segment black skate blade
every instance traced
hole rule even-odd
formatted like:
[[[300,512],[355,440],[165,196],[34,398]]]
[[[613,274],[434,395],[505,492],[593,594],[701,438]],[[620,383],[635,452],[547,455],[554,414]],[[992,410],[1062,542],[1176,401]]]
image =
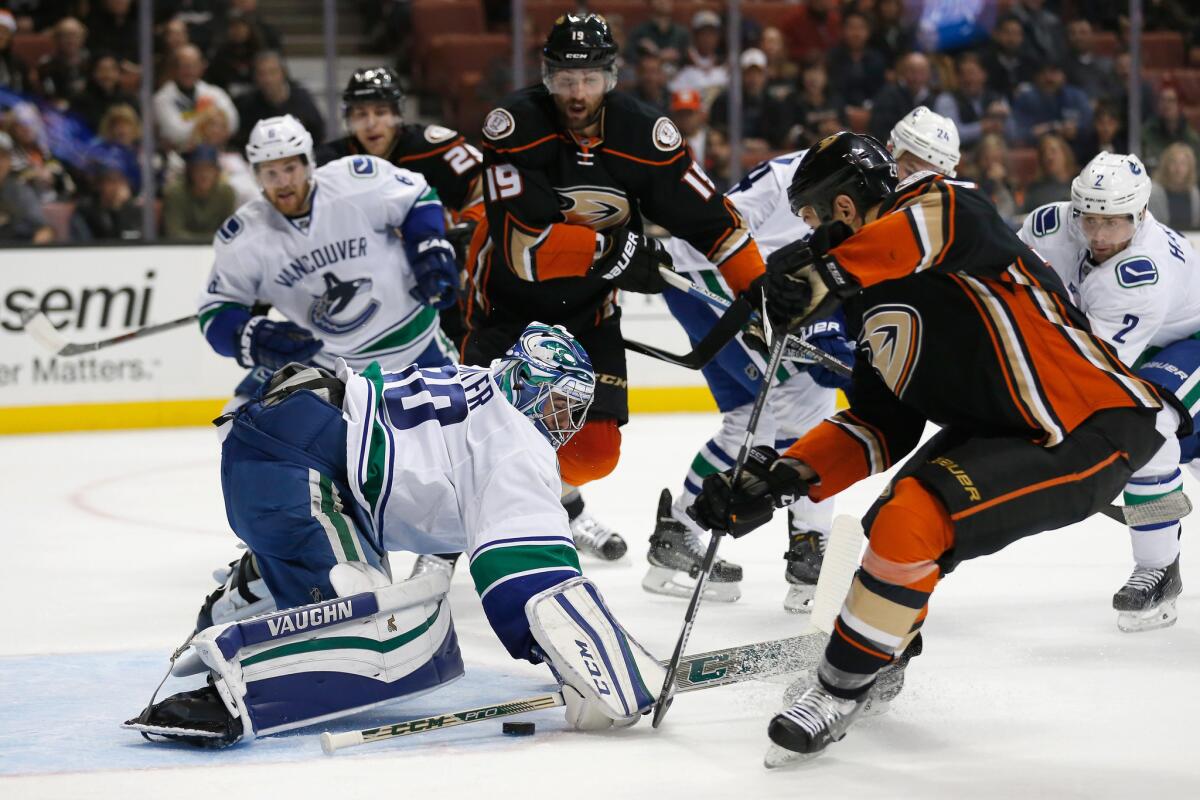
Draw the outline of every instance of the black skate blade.
[[[192,737],[212,739],[220,739],[225,738],[225,734],[206,730],[156,725],[141,722],[136,717],[121,724],[122,729],[170,737]]]

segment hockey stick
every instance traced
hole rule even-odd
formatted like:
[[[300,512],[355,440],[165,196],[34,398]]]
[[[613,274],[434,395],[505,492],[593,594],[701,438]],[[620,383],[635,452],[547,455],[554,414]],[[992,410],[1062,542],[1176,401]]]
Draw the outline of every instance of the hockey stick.
[[[112,338],[86,343],[71,342],[63,336],[45,314],[35,309],[25,309],[19,313],[24,330],[40,345],[56,355],[63,356],[72,356],[97,350],[146,336],[170,330],[195,322],[199,317],[194,314],[167,322],[140,328]]]
[[[678,692],[688,692],[803,670],[812,666],[823,651],[825,640],[818,632],[809,632],[797,636],[702,653],[685,658],[674,673]],[[561,690],[544,694],[461,711],[445,713],[380,727],[341,733],[324,732],[320,737],[323,751],[331,755],[339,749],[487,720],[556,707],[563,705]],[[818,599],[822,590],[819,582],[817,592]]]
[[[683,624],[674,652],[668,666],[668,673],[656,702],[652,722],[654,728],[659,727],[673,700],[675,686],[673,678],[680,663],[695,620],[703,593],[715,561],[722,531],[713,530],[689,604],[685,612]],[[742,474],[767,397],[773,382],[764,379],[754,403],[732,475],[731,485],[736,486]],[[766,376],[774,375],[782,359],[787,333],[781,330],[774,336]]]
[[[656,347],[632,340],[624,340],[625,349],[672,364],[690,369],[699,370],[710,362],[740,331],[749,320],[753,312],[748,302],[741,300],[723,306],[724,312],[711,329],[695,346],[692,351],[686,354],[674,354]]]
[[[851,373],[850,368],[842,362],[793,334],[789,334],[784,354],[784,359],[793,361],[816,362],[838,374],[849,377]],[[689,280],[685,277],[664,267],[660,267],[660,273],[665,281],[675,288],[707,303],[717,310],[728,309],[731,304],[728,300]]]

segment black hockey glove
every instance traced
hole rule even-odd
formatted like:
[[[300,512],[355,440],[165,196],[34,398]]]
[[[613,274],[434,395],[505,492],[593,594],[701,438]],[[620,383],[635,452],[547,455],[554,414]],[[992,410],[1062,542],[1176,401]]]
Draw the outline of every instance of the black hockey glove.
[[[852,230],[842,222],[821,226],[809,241],[796,241],[777,250],[768,257],[766,274],[759,279],[767,290],[767,313],[773,326],[794,330],[815,318],[830,316],[844,298],[858,291],[859,285],[851,275],[840,268],[834,259],[826,256],[827,251],[846,239]]]
[[[278,369],[291,362],[306,363],[322,349],[324,343],[314,337],[305,329],[290,321],[277,322],[264,316],[254,316],[245,322],[238,334],[237,362],[244,367],[262,366],[274,370]]]
[[[661,293],[667,285],[659,273],[659,266],[671,267],[673,262],[670,256],[656,240],[626,227],[621,227],[607,234],[599,234],[603,238],[598,244],[598,252],[588,275],[611,281],[616,287],[628,291],[647,294]]]
[[[808,493],[808,481],[802,476],[800,462],[789,458],[780,458],[775,450],[767,446],[757,446],[750,451],[743,471],[736,486],[732,483],[732,470],[712,475],[704,480],[701,492],[687,512],[704,528],[726,531],[735,538],[745,535],[770,520],[775,508],[788,505]]]

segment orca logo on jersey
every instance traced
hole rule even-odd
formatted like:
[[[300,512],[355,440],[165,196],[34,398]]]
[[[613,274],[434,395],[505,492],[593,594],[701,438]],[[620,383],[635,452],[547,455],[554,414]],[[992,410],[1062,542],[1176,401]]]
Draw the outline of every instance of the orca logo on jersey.
[[[1042,237],[1056,232],[1060,226],[1058,206],[1050,205],[1040,208],[1034,212],[1032,223],[1032,230],[1035,236]]]
[[[369,156],[355,156],[351,158],[350,167],[350,171],[353,176],[358,177],[370,177],[376,174],[376,167],[374,159]]]
[[[613,187],[587,186],[578,186],[565,188],[556,188],[559,198],[559,207],[568,223],[582,225],[601,231],[625,224],[630,219],[630,203],[625,193]]]
[[[907,305],[896,304],[873,306],[864,316],[860,341],[868,350],[872,366],[897,397],[902,398],[916,365],[921,350],[922,326],[921,317],[915,309]]]
[[[325,284],[325,292],[316,298],[310,309],[309,318],[313,325],[324,332],[332,334],[342,334],[359,327],[374,315],[380,304],[370,293],[373,283],[370,277],[357,278],[344,282],[331,272],[326,272],[323,276]],[[344,320],[334,319],[339,315],[347,316]]]

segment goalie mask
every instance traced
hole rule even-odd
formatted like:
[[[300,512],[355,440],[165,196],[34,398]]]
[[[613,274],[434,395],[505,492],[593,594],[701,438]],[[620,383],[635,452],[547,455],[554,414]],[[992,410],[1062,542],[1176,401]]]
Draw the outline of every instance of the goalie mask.
[[[852,199],[859,213],[863,214],[893,191],[897,184],[897,171],[895,161],[885,147],[875,137],[843,131],[821,140],[804,155],[787,190],[792,213],[800,217],[804,208],[811,207],[822,224],[832,221],[832,204],[838,195],[847,195]]]
[[[561,326],[552,326],[534,322],[523,331],[518,340],[502,357],[491,364],[491,371],[496,382],[511,404],[528,417],[556,450],[582,428],[594,394],[595,378],[590,359],[583,347]]]

